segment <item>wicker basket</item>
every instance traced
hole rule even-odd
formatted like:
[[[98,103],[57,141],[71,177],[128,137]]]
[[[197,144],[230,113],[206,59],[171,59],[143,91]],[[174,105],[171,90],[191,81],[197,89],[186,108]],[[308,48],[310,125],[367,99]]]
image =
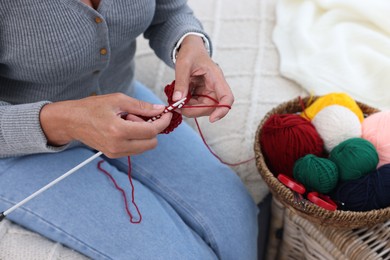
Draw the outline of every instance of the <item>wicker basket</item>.
[[[278,240],[275,234],[270,233],[270,238],[279,243],[270,244],[274,247],[268,249],[267,260],[277,260],[304,259],[309,260],[328,259],[347,260],[351,259],[356,260],[390,260],[390,220],[386,222],[368,228],[352,229],[336,229],[315,224],[298,215],[293,213],[290,209],[285,207],[273,198],[272,207],[278,209],[272,212],[273,217],[282,218],[283,222],[281,227],[278,220],[275,224],[272,218],[271,228],[276,225],[279,230],[282,228],[283,240]]]
[[[326,210],[308,201],[304,200],[304,203],[295,203],[294,195],[292,191],[281,183],[268,168],[261,150],[260,141],[260,137],[262,133],[262,126],[269,117],[274,114],[281,114],[302,112],[302,106],[308,107],[309,97],[305,98],[297,98],[281,104],[267,113],[257,128],[254,147],[256,160],[256,165],[262,177],[267,184],[273,196],[294,213],[297,214],[310,221],[321,225],[330,226],[337,228],[348,228],[348,229],[364,227],[369,227],[379,223],[382,223],[390,219],[390,207],[382,209],[363,212],[353,211],[344,211],[340,210],[332,211]],[[365,115],[368,115],[380,111],[362,103],[358,102],[357,103]],[[319,96],[311,97],[309,101],[315,101]]]

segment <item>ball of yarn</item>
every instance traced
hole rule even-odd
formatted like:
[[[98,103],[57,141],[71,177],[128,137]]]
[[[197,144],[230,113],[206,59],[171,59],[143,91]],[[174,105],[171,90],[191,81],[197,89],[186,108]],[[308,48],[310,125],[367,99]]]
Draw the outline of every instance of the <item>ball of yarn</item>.
[[[271,173],[272,172],[276,175],[280,173],[284,173],[288,176],[292,177],[294,164],[296,160],[308,154],[313,154],[319,156],[323,155],[323,142],[315,128],[311,122],[295,114],[274,114],[269,117],[262,126],[260,141],[261,149]]]
[[[349,109],[356,114],[361,123],[364,119],[363,113],[362,111],[354,99],[345,93],[332,93],[325,95],[318,98],[301,113],[301,116],[307,119],[312,120],[316,115],[320,111],[324,108],[330,105],[341,105]]]
[[[379,158],[379,162],[377,167],[390,163],[390,111],[383,111],[372,114],[365,119],[362,124],[362,138],[363,138],[371,142],[375,147],[378,153]]]
[[[293,174],[294,178],[305,186],[309,190],[318,192],[324,194],[331,192],[337,185],[339,179],[337,167],[333,162],[325,158],[321,158],[311,154],[310,154],[303,157],[296,161],[293,170]]]
[[[339,203],[339,209],[357,211],[366,211],[384,208],[390,206],[390,164],[385,164],[379,168],[360,178],[359,179],[347,181],[339,184],[335,190],[331,195],[332,199]]]
[[[362,138],[352,138],[342,142],[333,149],[329,155],[329,159],[333,161],[337,165],[339,173],[340,180],[343,181],[357,179],[367,174],[375,169],[377,165],[379,160],[377,152],[373,144],[366,140]]]
[[[324,108],[316,114],[314,118],[312,119],[312,123],[321,137],[324,142],[324,146],[326,151],[330,152],[333,148],[342,142],[348,139],[356,137],[361,137],[362,133],[361,123],[355,113],[351,112],[353,111],[341,105],[331,105]]]

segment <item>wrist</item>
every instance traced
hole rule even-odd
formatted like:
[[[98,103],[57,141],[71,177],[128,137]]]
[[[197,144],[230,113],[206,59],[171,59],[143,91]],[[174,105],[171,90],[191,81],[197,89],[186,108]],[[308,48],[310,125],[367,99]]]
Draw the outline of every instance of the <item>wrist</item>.
[[[59,102],[47,104],[42,107],[40,114],[40,119],[41,127],[45,135],[47,140],[47,144],[53,146],[61,146],[67,144],[73,140],[69,134],[68,127],[70,126],[68,113],[69,109],[67,109],[68,105],[71,101],[62,101],[64,102]]]
[[[210,57],[211,57],[212,53],[211,52],[211,45],[208,39],[204,34],[194,32],[190,32],[183,35],[176,44],[173,50],[172,55],[172,60],[175,65],[177,58],[177,57],[182,45],[185,45],[187,41],[188,42],[197,41],[202,44],[202,45],[207,52]]]

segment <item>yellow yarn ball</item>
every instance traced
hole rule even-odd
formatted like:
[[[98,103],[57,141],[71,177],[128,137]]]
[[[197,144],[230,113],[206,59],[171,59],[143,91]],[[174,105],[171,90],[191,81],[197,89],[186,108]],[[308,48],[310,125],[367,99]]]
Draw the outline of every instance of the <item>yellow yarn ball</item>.
[[[363,122],[364,118],[363,112],[357,104],[355,100],[346,93],[331,93],[320,97],[305,109],[301,114],[301,116],[311,121],[317,114],[320,111],[324,108],[330,105],[340,105],[348,108],[354,113],[358,116],[360,122]]]

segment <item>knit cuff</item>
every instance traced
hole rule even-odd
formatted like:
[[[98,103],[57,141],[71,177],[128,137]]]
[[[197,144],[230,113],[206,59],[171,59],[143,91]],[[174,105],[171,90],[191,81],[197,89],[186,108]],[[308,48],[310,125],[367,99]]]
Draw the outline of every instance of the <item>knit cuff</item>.
[[[174,67],[174,63],[172,59],[172,54],[177,44],[183,36],[189,33],[197,33],[203,35],[208,43],[210,57],[212,54],[212,43],[210,38],[203,29],[201,23],[195,18],[190,15],[186,14],[182,14],[171,18],[164,26],[160,27],[159,30],[154,37],[150,38],[150,45],[157,55],[160,58],[168,65],[171,67]],[[147,38],[151,37],[150,32],[145,34],[146,39]]]
[[[175,65],[176,63],[176,61],[179,49],[180,49],[181,45],[185,38],[186,37],[190,35],[193,35],[201,37],[204,43],[205,47],[207,51],[211,58],[212,53],[211,52],[210,41],[206,36],[205,34],[201,33],[192,32],[188,32],[182,36],[176,44],[172,53],[172,60]]]
[[[27,104],[0,106],[0,143],[2,144],[0,150],[0,157],[26,154],[63,151],[68,145],[57,147],[47,145],[47,140],[40,123],[40,112],[43,106],[50,103],[49,101],[44,101],[40,102]]]

